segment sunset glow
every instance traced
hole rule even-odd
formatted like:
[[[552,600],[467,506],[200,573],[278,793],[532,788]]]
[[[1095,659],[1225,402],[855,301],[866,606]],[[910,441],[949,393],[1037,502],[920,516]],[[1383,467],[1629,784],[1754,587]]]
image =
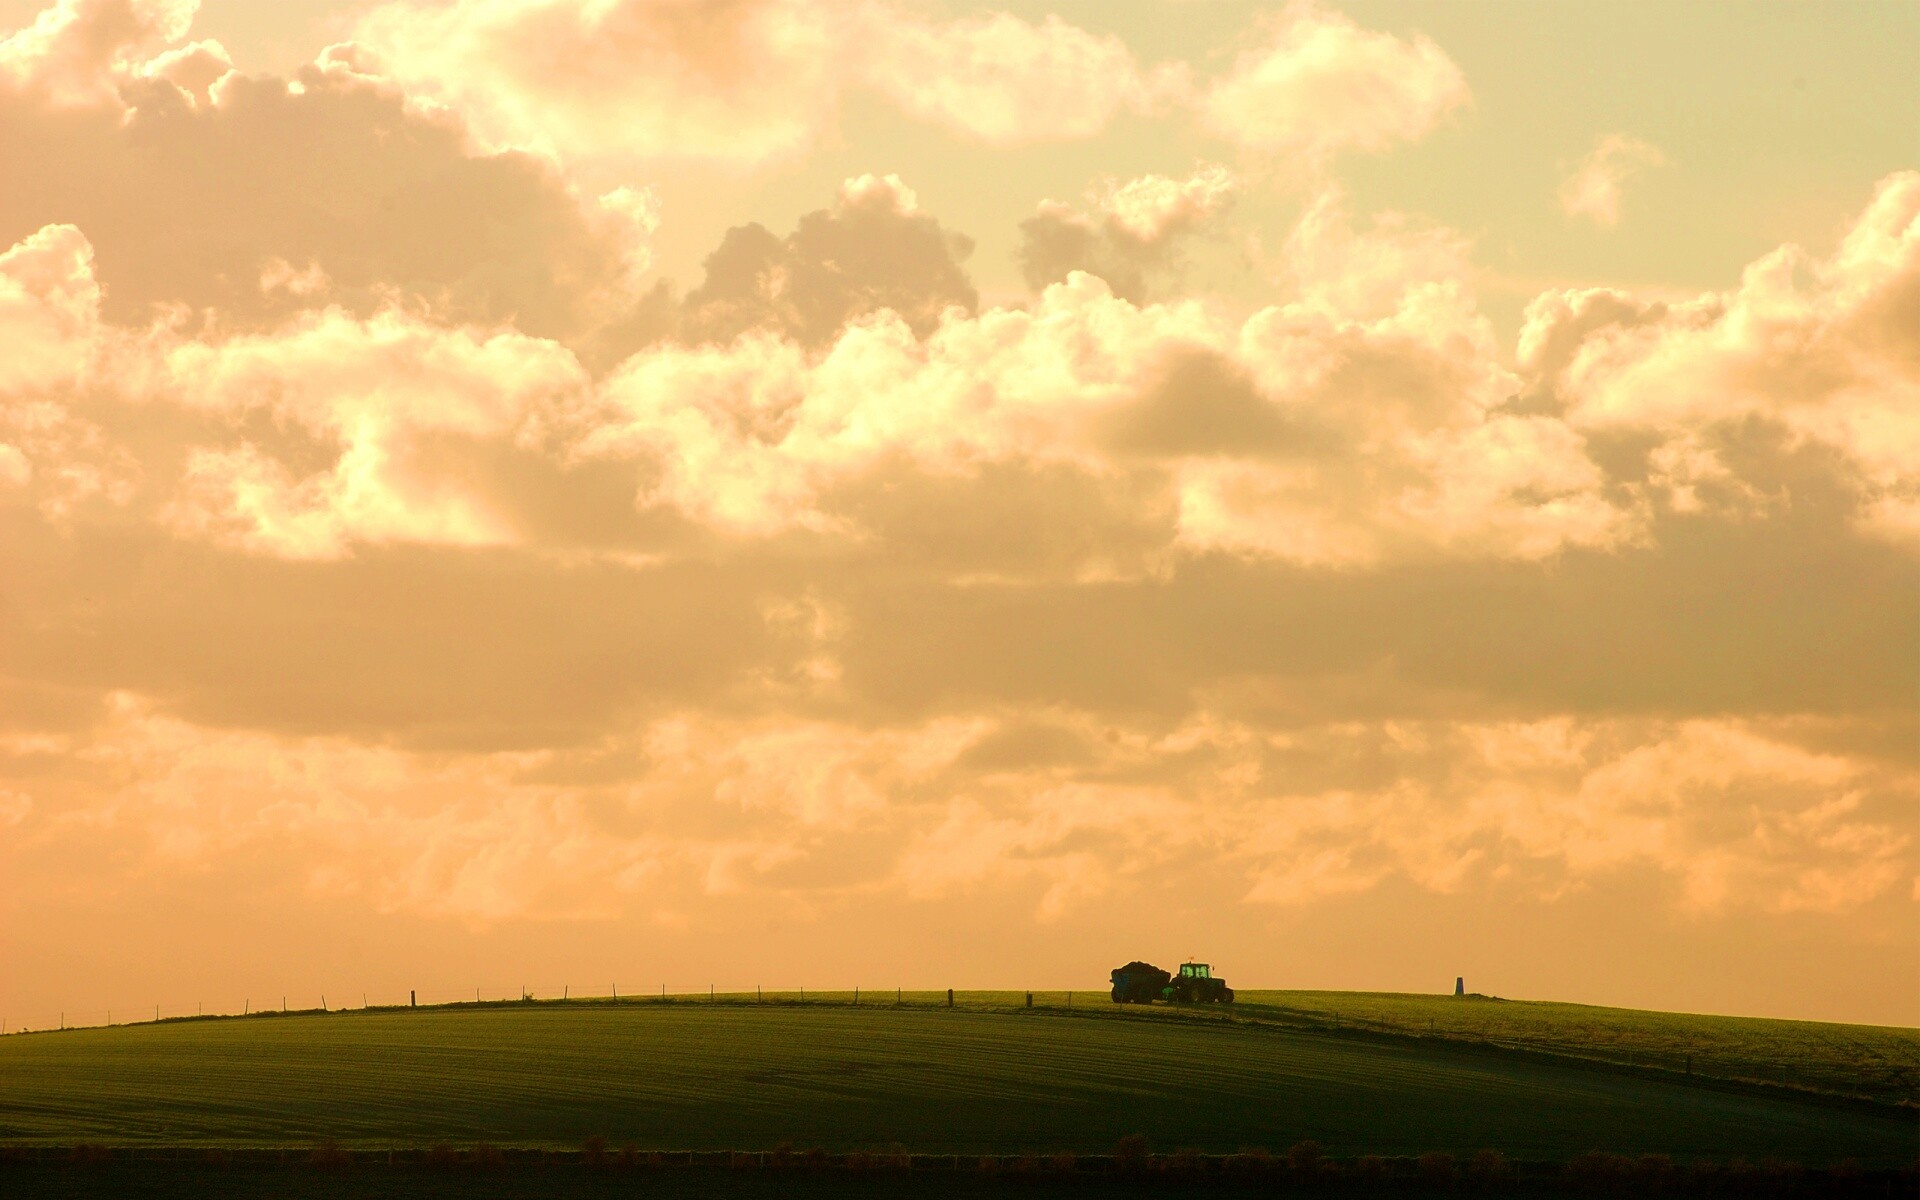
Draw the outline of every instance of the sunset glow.
[[[709,0],[0,0],[0,1006],[12,1028],[67,1013],[550,988],[1103,988],[1113,963],[1200,957],[1242,986],[1449,991],[1714,1012],[1919,1024],[1920,199],[1912,3],[1619,5],[1418,2]]]

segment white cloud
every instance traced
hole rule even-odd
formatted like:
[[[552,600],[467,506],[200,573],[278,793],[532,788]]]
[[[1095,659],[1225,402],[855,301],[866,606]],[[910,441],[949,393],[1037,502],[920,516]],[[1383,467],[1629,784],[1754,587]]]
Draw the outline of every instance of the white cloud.
[[[119,85],[140,72],[136,54],[143,50],[179,40],[185,33],[198,7],[198,0],[61,0],[40,12],[34,22],[0,42],[0,83],[63,107],[117,103]]]
[[[1584,217],[1603,227],[1618,225],[1625,183],[1645,168],[1664,164],[1666,158],[1657,148],[1638,138],[1616,133],[1605,136],[1562,182],[1558,197],[1563,210],[1569,217]]]
[[[1129,49],[1116,37],[1095,35],[1050,15],[1036,25],[1002,11],[936,25],[895,8],[871,7],[859,53],[861,78],[911,116],[935,122],[971,138],[997,145],[1088,137],[1102,131],[1120,110],[1150,105],[1153,87],[1141,74]]]
[[[1197,101],[1203,127],[1216,136],[1261,152],[1294,155],[1313,165],[1344,149],[1375,152],[1425,136],[1449,113],[1471,102],[1462,72],[1438,46],[1424,36],[1403,39],[1387,33],[1365,30],[1346,16],[1311,0],[1294,0],[1283,12],[1262,26],[1262,43],[1243,53],[1226,75],[1209,84]]]

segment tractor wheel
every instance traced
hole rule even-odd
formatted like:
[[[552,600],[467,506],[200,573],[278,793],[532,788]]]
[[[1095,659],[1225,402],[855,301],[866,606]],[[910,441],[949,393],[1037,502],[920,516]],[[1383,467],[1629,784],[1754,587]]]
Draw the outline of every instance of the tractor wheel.
[[[1235,998],[1234,990],[1230,988],[1223,988],[1220,998],[1221,1002],[1229,1004],[1233,1003]]]
[[[1127,1002],[1127,997],[1121,988],[1116,987],[1111,990],[1111,999],[1113,1003],[1120,1004]]]

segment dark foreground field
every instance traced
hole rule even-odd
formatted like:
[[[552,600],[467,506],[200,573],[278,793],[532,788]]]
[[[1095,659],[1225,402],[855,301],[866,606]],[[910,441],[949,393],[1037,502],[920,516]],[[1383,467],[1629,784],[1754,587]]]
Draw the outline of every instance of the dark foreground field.
[[[1640,1195],[1858,1200],[1914,1195],[1912,1171],[1806,1171],[1738,1164],[1704,1170],[1634,1164],[1616,1172],[1592,1172],[1546,1164],[1512,1165],[1492,1176],[1461,1163],[1438,1175],[1414,1162],[1373,1163],[1373,1171],[1357,1171],[1351,1162],[1304,1174],[1281,1162],[1251,1168],[1231,1160],[1198,1165],[1151,1161],[1127,1169],[1006,1161],[935,1170],[876,1167],[719,1168],[587,1166],[575,1161],[486,1166],[316,1166],[295,1161],[276,1166],[167,1163],[0,1165],[0,1183],[10,1200],[65,1200],[109,1195],[121,1200],[324,1200],[609,1200],[638,1196],[654,1200],[879,1200],[906,1195],[934,1200],[1127,1200],[1174,1196],[1205,1196],[1217,1200],[1263,1197],[1420,1197],[1462,1193],[1525,1200],[1551,1197]]]
[[[1348,1035],[1235,1020],[1136,1019],[1108,1008],[1074,1016],[1060,1011],[632,1004],[475,1007],[181,1022],[0,1039],[0,1146],[310,1147],[329,1138],[349,1149],[479,1145],[578,1148],[591,1136],[642,1150],[764,1150],[778,1145],[951,1154],[1108,1153],[1122,1136],[1142,1133],[1154,1149],[1227,1153],[1316,1141],[1332,1156],[1502,1153],[1514,1160],[1567,1160],[1586,1152],[1794,1162],[1816,1168],[1850,1158],[1868,1167],[1912,1164],[1920,1135],[1914,1109],[1494,1052],[1442,1040]]]

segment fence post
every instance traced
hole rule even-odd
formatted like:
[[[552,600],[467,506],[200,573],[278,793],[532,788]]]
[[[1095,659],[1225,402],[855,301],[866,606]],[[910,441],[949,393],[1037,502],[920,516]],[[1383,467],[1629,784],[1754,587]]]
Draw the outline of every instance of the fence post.
[[[417,989],[412,989],[410,992],[410,1000],[409,1004],[410,1008],[417,1007]]]
[[[1033,1008],[1033,993],[1029,991],[1025,995],[1025,1007],[1029,1009]]]
[[[859,990],[857,986],[853,989],[853,1002],[854,1006],[858,1006],[859,998]]]
[[[954,1005],[954,990],[950,987],[947,991],[947,1007],[952,1008]]]

